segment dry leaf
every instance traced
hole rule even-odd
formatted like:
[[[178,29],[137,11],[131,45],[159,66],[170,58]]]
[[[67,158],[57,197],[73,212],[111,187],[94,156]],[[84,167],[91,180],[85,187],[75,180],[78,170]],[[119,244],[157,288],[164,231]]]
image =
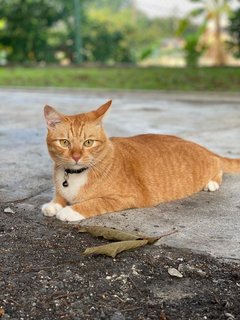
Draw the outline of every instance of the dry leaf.
[[[172,276],[180,278],[184,277],[183,276],[177,269],[173,268],[169,268],[168,271],[168,273]]]
[[[162,237],[163,236],[160,236],[156,237],[145,237],[141,238],[144,240],[148,240],[148,244],[152,244],[161,239]]]
[[[97,226],[82,226],[78,228],[79,232],[87,232],[96,237],[102,237],[108,240],[118,241],[122,241],[133,240],[141,239],[143,238],[139,235],[135,233],[126,232],[119,230],[105,227]]]
[[[105,227],[97,226],[80,226],[78,228],[79,232],[87,232],[96,237],[102,237],[108,240],[117,241],[117,242],[100,246],[89,248],[86,249],[83,254],[85,255],[92,254],[104,254],[109,256],[114,257],[119,253],[126,250],[130,250],[148,244],[152,244],[161,238],[177,232],[177,229],[170,233],[164,234],[158,237],[151,237],[143,236],[138,234]]]
[[[0,308],[0,317],[4,316],[5,312],[5,311],[1,306]]]
[[[158,320],[167,320],[167,318],[164,312],[162,310],[160,314],[160,319]]]
[[[148,240],[131,240],[129,241],[121,241],[108,244],[94,247],[88,248],[83,252],[84,255],[97,254],[105,255],[110,256],[114,258],[117,254],[123,251],[134,249],[145,245],[148,243]]]
[[[82,226],[78,227],[78,232],[87,232],[96,237],[102,237],[108,240],[117,241],[139,240],[148,240],[148,244],[152,244],[161,238],[176,232],[176,231],[156,237],[149,237],[135,233],[131,232],[126,232],[121,230],[110,228],[98,226]]]

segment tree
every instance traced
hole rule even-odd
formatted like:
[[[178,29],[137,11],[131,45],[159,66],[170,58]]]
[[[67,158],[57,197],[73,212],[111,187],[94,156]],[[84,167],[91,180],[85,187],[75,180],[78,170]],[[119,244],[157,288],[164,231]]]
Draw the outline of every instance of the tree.
[[[134,63],[135,61],[134,55],[131,52],[131,48],[127,44],[125,40],[125,30],[112,30],[105,24],[100,24],[95,21],[91,21],[92,24],[87,35],[84,36],[83,40],[85,44],[83,53],[85,61],[96,61],[104,63],[115,63],[113,62],[122,63]]]
[[[221,21],[223,14],[230,14],[230,7],[229,2],[232,0],[189,0],[192,2],[199,3],[200,6],[189,13],[186,19],[190,19],[198,16],[203,17],[204,24],[210,22],[208,21],[213,21],[214,27],[214,57],[215,65],[225,65],[225,57],[221,37]]]
[[[20,63],[57,62],[60,60],[66,62],[76,62],[74,55],[75,51],[76,36],[79,32],[83,41],[82,52],[83,61],[108,63],[121,62],[133,63],[145,58],[155,50],[161,44],[161,38],[171,36],[174,23],[173,19],[169,18],[161,19],[150,19],[141,12],[137,11],[133,0],[80,0],[82,6],[81,19],[81,25],[77,31],[74,21],[74,0],[0,0],[0,49],[7,53],[7,62]]]
[[[97,61],[98,51],[103,59],[103,50],[108,56],[107,60],[114,60],[118,62],[133,62],[142,60],[152,54],[155,49],[159,48],[162,38],[170,37],[174,34],[175,22],[176,19],[172,18],[162,18],[150,19],[135,8],[133,1],[129,0],[119,0],[115,1],[109,0],[92,0],[90,1],[86,1],[84,6],[87,22],[84,28],[84,49],[85,50],[89,60],[94,50],[94,56]],[[101,45],[100,41],[102,37],[106,37],[106,41],[113,39],[113,47],[108,41],[108,48],[101,48]]]
[[[5,0],[1,0],[0,5],[0,17],[4,22],[4,26],[0,31],[0,41],[3,47],[7,48],[8,54],[8,60],[12,62],[26,62],[53,61],[55,60],[53,46],[50,41],[54,42],[54,31],[51,36],[51,29],[65,16],[65,9],[62,1],[54,0]]]
[[[74,55],[75,50],[74,45],[76,27],[74,21],[74,12],[73,1],[59,0],[0,0],[0,18],[3,22],[3,26],[0,30],[0,40],[1,48],[7,52],[7,58],[9,62],[24,63],[34,63],[43,61],[50,62],[56,62],[59,53],[70,62],[75,62]],[[135,60],[128,42],[126,41],[127,33],[131,31],[129,25],[120,22],[119,26],[112,27],[113,23],[114,17],[123,17],[126,11],[128,17],[131,9],[131,0],[118,0],[114,1],[106,0],[91,1],[81,0],[83,6],[81,30],[80,30],[84,48],[82,54],[85,61],[98,61],[106,63],[113,61],[120,62],[134,62]],[[105,15],[103,20],[92,16],[91,9],[101,15],[102,11]],[[112,19],[107,19],[108,15]]]
[[[229,20],[230,23],[228,28],[229,34],[230,34],[232,38],[228,43],[230,49],[233,53],[235,57],[240,58],[240,8],[233,12],[233,13]]]
[[[185,60],[187,66],[196,67],[198,66],[199,59],[202,55],[206,49],[206,45],[205,44],[201,42],[201,38],[206,29],[206,23],[201,25],[202,26],[198,26],[192,23],[190,19],[188,17],[186,18],[179,20],[179,24],[176,32],[177,36],[182,36],[184,39],[184,44],[183,48],[184,52]]]
[[[135,58],[130,46],[126,39],[131,31],[131,26],[128,24],[129,10],[128,4],[129,0],[119,0],[114,3],[108,0],[101,0],[97,1],[93,0],[94,1],[87,1],[83,2],[83,9],[81,35],[82,33],[83,45],[82,56],[84,62],[99,62],[103,63],[126,62],[135,62]],[[73,61],[74,42],[69,39],[74,39],[75,27],[72,19],[67,19],[65,23],[67,27],[67,31],[62,37],[61,45],[58,49],[64,52],[67,58],[71,61]],[[125,18],[124,22],[120,19],[124,16]]]

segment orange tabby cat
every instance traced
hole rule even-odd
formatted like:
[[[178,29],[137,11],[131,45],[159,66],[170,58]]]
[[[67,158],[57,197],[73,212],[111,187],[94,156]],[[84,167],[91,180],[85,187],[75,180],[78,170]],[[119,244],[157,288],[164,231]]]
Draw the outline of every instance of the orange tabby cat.
[[[111,100],[95,111],[74,115],[63,115],[49,106],[45,106],[45,116],[48,128],[47,143],[49,152],[55,164],[54,171],[54,176],[56,193],[54,199],[49,203],[43,205],[42,210],[46,216],[55,216],[62,221],[75,221],[102,214],[130,208],[136,208],[153,206],[163,202],[179,199],[193,194],[201,190],[215,191],[219,189],[223,172],[240,172],[240,159],[229,159],[219,156],[196,144],[174,136],[166,135],[148,134],[125,138],[108,138],[102,126],[102,118],[111,105]]]

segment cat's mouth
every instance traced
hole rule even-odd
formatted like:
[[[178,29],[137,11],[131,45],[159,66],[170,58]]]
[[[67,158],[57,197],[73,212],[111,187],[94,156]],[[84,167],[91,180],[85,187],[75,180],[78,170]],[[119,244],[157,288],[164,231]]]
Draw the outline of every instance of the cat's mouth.
[[[85,164],[81,161],[77,161],[77,162],[72,160],[68,161],[70,160],[65,160],[67,161],[64,161],[66,166],[68,166],[74,168],[78,167],[80,168],[85,166]]]

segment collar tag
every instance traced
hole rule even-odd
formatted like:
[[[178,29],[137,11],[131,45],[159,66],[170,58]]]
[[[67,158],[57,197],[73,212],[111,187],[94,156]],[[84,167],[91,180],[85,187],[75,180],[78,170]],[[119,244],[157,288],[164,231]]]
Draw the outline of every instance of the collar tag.
[[[62,184],[63,187],[68,187],[69,184],[68,183],[69,175],[66,171],[65,169],[64,174],[64,180]]]
[[[87,167],[82,167],[84,168],[76,169],[68,169],[68,168],[64,170],[64,180],[62,184],[63,187],[68,187],[69,185],[68,181],[69,177],[69,174],[79,174],[88,169]]]

